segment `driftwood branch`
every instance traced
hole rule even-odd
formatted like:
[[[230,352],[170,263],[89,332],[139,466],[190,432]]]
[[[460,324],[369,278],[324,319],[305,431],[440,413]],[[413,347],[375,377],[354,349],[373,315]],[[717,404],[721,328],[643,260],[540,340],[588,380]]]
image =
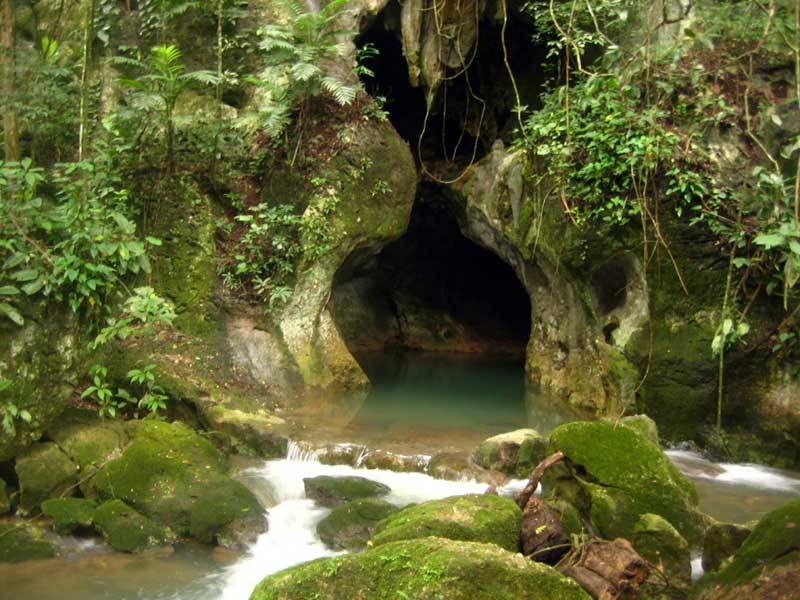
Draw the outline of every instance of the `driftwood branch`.
[[[550,467],[560,462],[564,459],[564,454],[558,451],[540,462],[533,470],[531,474],[528,482],[523,490],[515,495],[515,500],[519,507],[524,510],[535,491],[545,471]]]

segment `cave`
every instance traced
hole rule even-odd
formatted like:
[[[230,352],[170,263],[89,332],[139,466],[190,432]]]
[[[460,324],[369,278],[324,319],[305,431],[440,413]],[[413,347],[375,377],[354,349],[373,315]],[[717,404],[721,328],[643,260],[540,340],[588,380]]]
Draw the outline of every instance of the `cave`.
[[[441,188],[432,184],[421,184],[406,234],[374,255],[354,254],[337,273],[329,306],[348,348],[356,358],[370,352],[391,350],[471,353],[477,355],[502,355],[523,357],[531,328],[531,308],[528,294],[512,268],[493,253],[466,238],[448,209]]]
[[[368,93],[381,101],[390,121],[401,136],[409,143],[419,162],[463,164],[479,159],[489,152],[497,138],[509,142],[517,123],[513,112],[516,102],[514,88],[505,65],[505,53],[514,76],[522,105],[538,109],[540,96],[548,78],[554,75],[552,67],[545,67],[548,47],[536,37],[536,29],[530,16],[510,6],[504,34],[498,7],[490,2],[482,14],[474,54],[464,59],[466,68],[447,72],[428,109],[423,86],[414,87],[410,82],[401,39],[401,3],[397,0],[391,0],[384,9],[363,27],[356,41],[358,49],[371,48],[377,51],[363,61],[362,82]]]

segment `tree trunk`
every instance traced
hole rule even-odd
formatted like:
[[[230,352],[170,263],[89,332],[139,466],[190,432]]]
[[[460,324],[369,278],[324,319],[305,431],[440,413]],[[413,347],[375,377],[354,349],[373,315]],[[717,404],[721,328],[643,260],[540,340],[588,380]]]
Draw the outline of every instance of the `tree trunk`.
[[[89,90],[90,69],[93,53],[95,0],[90,0],[87,6],[84,25],[84,37],[83,60],[81,75],[80,92],[80,114],[79,137],[79,147],[78,157],[79,161],[85,158],[88,134]]]
[[[15,16],[13,4],[13,0],[0,0],[0,76],[2,80],[1,85],[4,140],[4,155],[6,161],[17,161],[20,157],[19,136],[16,117],[12,104],[15,93],[14,71],[15,53]]]

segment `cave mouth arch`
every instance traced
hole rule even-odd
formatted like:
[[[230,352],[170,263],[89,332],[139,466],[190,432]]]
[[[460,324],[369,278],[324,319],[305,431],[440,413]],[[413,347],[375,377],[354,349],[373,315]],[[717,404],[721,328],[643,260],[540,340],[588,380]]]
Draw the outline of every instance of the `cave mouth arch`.
[[[457,223],[448,210],[438,186],[423,183],[420,188],[406,233],[374,255],[354,253],[339,270],[335,278],[329,307],[342,337],[350,352],[363,364],[359,357],[372,352],[392,350],[445,352],[524,357],[531,328],[531,306],[528,294],[513,269],[495,254],[463,236]]]

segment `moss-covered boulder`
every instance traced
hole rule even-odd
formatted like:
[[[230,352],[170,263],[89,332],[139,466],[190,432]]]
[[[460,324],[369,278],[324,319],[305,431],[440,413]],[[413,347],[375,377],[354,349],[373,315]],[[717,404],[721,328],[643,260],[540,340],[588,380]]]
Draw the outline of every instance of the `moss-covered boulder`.
[[[641,516],[650,513],[661,516],[676,528],[690,543],[699,544],[702,540],[705,523],[703,515],[697,510],[698,496],[693,484],[679,472],[657,445],[630,427],[604,422],[575,422],[560,426],[551,433],[548,453],[562,451],[567,459],[565,463],[549,470],[543,480],[546,492],[573,502],[591,522],[604,538],[631,537]]]
[[[717,571],[725,559],[733,555],[752,532],[752,528],[742,525],[730,523],[714,523],[707,530],[703,546],[702,565],[705,572]]]
[[[664,574],[673,585],[688,586],[691,580],[691,560],[689,547],[686,541],[670,523],[660,516],[652,514],[646,514],[641,516],[634,528],[634,533],[630,540],[637,552],[651,563]]]
[[[273,574],[262,581],[251,595],[250,600],[296,600],[316,598],[359,600],[381,600],[393,598],[412,598],[416,600],[488,600],[506,599],[525,600],[589,600],[590,596],[574,581],[563,576],[551,567],[531,561],[494,545],[430,537],[390,543],[363,553],[313,561]]]
[[[172,528],[178,535],[190,535],[205,542],[220,541],[219,535],[226,539],[232,530],[264,530],[263,510],[254,495],[242,484],[225,475],[225,459],[209,441],[181,423],[167,423],[151,420],[131,422],[130,436],[132,440],[119,458],[110,462],[93,477],[88,488],[93,496],[102,500],[115,498],[121,500],[157,523]]]
[[[580,513],[572,504],[564,500],[556,498],[548,498],[545,501],[548,506],[556,511],[567,535],[577,535],[582,534],[585,530],[585,526]]]
[[[767,566],[776,566],[785,560],[797,560],[800,553],[800,499],[795,499],[764,516],[734,554],[731,560],[722,567],[718,572],[707,577],[703,583],[728,584],[739,583],[753,579]]]
[[[657,426],[654,420],[643,414],[624,416],[620,421],[624,425],[634,429],[654,444],[659,446],[659,435]]]
[[[304,478],[305,496],[323,506],[331,508],[356,499],[386,495],[390,490],[389,486],[358,476],[319,476],[311,478]]]
[[[6,514],[11,511],[11,504],[10,499],[5,481],[2,479],[0,479],[0,515]]]
[[[58,498],[48,500],[42,503],[42,514],[52,519],[55,530],[62,534],[69,534],[81,529],[90,527],[93,522],[93,515],[98,505],[94,501],[83,498]]]
[[[488,438],[482,442],[473,455],[473,460],[483,468],[495,470],[522,478],[529,476],[531,471],[546,455],[548,444],[547,438],[540,435],[535,429],[521,429]]]
[[[386,518],[377,525],[372,541],[375,546],[391,542],[433,536],[458,540],[492,543],[508,550],[516,552],[518,548],[522,514],[518,506],[511,499],[492,495],[473,494],[430,501],[408,507]]]
[[[99,506],[93,513],[93,521],[96,527],[103,535],[106,541],[113,549],[123,552],[137,552],[162,545],[170,539],[171,535],[167,530],[141,514],[120,500],[111,500]]]
[[[44,538],[42,531],[37,527],[20,521],[0,522],[0,562],[14,563],[29,560],[52,558],[58,554],[57,546]]]
[[[78,467],[81,479],[86,479],[106,463],[120,455],[128,440],[123,421],[108,419],[102,419],[93,411],[69,408],[48,431],[48,437],[56,443],[59,447]]]
[[[55,443],[47,442],[32,446],[17,458],[15,469],[19,480],[20,492],[19,511],[25,514],[37,514],[43,501],[50,498],[73,495],[77,484],[78,467]]]
[[[333,509],[330,514],[317,524],[317,533],[322,541],[329,547],[335,550],[347,550],[352,551],[359,550],[365,547],[379,521],[400,510],[397,506],[376,498],[364,498],[349,502]]]

